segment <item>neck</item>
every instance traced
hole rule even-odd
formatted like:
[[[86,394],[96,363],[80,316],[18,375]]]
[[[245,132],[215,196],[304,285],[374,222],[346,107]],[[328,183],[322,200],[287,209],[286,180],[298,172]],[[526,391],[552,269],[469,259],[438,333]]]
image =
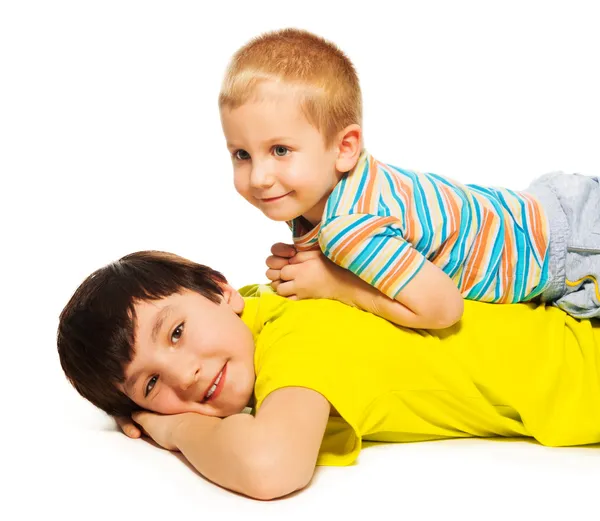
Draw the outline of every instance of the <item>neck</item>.
[[[312,208],[301,216],[310,223],[312,227],[316,226],[320,222],[321,222],[325,207],[329,194],[328,194]]]

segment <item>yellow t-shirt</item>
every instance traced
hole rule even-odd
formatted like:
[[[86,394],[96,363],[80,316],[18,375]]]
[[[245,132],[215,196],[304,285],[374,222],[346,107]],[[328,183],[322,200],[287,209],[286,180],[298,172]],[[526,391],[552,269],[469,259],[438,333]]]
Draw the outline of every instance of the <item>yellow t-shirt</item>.
[[[257,411],[268,395],[279,388],[298,386],[309,388],[321,393],[335,409],[330,419],[318,458],[318,465],[346,465],[355,461],[363,441],[404,442],[462,437],[529,436],[546,445],[559,446],[600,443],[600,327],[588,321],[578,321],[556,308],[533,304],[500,305],[466,301],[463,319],[451,328],[435,331],[413,330],[396,326],[376,316],[334,301],[326,300],[291,301],[278,296],[267,286],[247,286],[241,290],[247,305],[241,317],[253,332],[256,348],[254,360],[256,373],[255,394]]]

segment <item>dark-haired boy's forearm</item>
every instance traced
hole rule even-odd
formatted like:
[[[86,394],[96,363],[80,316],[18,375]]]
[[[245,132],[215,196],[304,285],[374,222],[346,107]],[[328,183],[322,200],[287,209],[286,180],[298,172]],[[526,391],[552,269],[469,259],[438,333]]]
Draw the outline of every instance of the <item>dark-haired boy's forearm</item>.
[[[291,492],[285,482],[285,476],[279,476],[277,471],[273,466],[276,462],[265,453],[268,449],[257,433],[255,418],[249,414],[237,414],[223,419],[193,414],[186,417],[173,434],[174,444],[189,461],[203,476],[219,485],[231,490],[259,499],[271,499]]]

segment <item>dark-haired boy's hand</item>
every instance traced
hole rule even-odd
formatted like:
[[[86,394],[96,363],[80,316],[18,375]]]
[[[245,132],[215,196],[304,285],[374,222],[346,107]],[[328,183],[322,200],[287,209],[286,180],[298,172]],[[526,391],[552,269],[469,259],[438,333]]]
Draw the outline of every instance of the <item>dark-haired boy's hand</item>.
[[[135,424],[131,417],[115,417],[116,422],[121,429],[124,434],[131,438],[135,439],[141,437],[141,431],[139,427],[135,425]]]
[[[134,421],[142,427],[144,433],[160,446],[168,450],[178,450],[174,440],[174,434],[177,429],[188,416],[192,415],[196,416],[196,413],[185,413],[166,415],[156,413],[148,411],[139,411],[132,414]]]

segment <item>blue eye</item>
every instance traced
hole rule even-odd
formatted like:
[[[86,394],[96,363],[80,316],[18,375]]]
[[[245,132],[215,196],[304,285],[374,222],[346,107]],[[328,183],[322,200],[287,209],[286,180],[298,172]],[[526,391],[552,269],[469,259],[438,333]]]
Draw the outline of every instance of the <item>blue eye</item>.
[[[184,322],[181,323],[181,324],[176,327],[173,331],[171,335],[171,339],[172,343],[177,343],[180,339],[183,333],[184,327]]]
[[[247,151],[241,149],[236,151],[235,151],[233,155],[235,159],[239,160],[240,161],[244,161],[250,158],[250,156]]]
[[[144,397],[148,396],[155,386],[158,380],[158,375],[153,375],[150,379],[147,384],[144,393]]]
[[[290,151],[287,147],[279,145],[276,145],[273,150],[276,156],[281,157],[283,157],[287,155]]]

